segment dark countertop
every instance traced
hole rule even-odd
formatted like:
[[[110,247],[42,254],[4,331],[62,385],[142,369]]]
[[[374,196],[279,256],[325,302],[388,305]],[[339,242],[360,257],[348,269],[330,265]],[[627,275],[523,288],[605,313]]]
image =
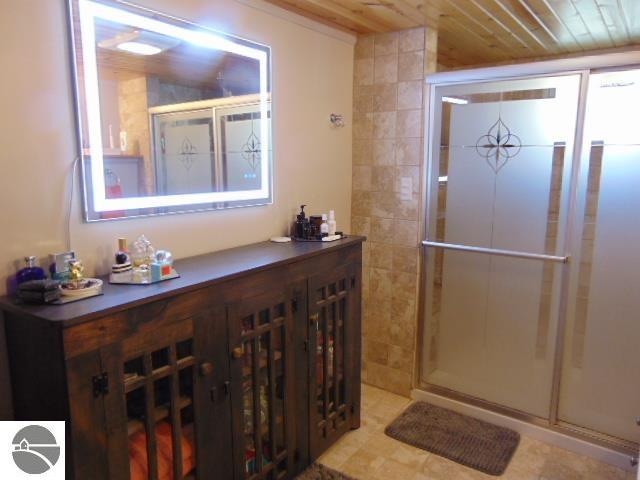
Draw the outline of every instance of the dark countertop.
[[[146,303],[168,296],[191,291],[248,274],[291,263],[315,256],[327,251],[340,249],[365,241],[364,237],[351,236],[334,242],[303,242],[275,243],[267,241],[177,260],[173,266],[182,277],[166,281],[147,285],[113,285],[108,283],[108,276],[98,277],[103,280],[103,295],[61,305],[41,305],[19,304],[10,296],[0,297],[0,309],[70,326],[74,320],[80,318],[87,320]]]

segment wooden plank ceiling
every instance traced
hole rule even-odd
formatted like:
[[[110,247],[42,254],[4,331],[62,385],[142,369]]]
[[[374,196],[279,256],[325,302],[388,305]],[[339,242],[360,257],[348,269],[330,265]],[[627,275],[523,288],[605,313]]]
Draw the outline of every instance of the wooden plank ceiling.
[[[360,34],[387,32],[425,25],[438,29],[438,64],[448,68],[515,61],[522,59],[565,55],[640,44],[640,0],[266,0],[271,3],[322,22]]]

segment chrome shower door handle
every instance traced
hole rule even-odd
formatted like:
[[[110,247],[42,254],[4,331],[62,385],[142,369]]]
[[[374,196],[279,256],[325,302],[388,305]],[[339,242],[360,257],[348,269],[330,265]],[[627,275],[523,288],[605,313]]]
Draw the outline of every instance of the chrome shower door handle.
[[[423,246],[476,253],[510,257],[554,262],[559,263],[568,263],[569,259],[569,256],[559,256],[526,252],[491,248],[470,246],[466,245],[431,241],[427,240],[423,240],[422,243]]]

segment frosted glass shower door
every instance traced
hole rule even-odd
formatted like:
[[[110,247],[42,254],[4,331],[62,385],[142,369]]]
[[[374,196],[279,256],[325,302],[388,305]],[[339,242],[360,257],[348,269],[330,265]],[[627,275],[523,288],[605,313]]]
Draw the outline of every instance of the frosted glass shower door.
[[[640,103],[640,70],[591,75],[585,123],[585,144],[583,150],[579,197],[582,201],[578,208],[578,230],[575,260],[572,264],[572,280],[568,305],[567,327],[558,416],[560,421],[597,431],[631,442],[640,443],[640,430],[634,421],[640,414],[640,256],[640,131],[637,120]]]
[[[579,74],[533,79],[435,87],[435,127],[432,131],[429,184],[426,312],[422,380],[426,383],[543,418],[549,417],[563,255],[580,79]]]

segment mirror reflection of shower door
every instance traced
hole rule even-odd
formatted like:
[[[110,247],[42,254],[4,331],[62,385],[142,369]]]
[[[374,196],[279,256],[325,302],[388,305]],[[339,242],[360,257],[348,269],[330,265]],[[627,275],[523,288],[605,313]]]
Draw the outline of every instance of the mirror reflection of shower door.
[[[213,124],[213,114],[211,108],[199,110],[190,110],[182,112],[175,112],[153,115],[155,138],[154,152],[156,160],[157,187],[160,194],[165,195],[205,193],[215,191]]]
[[[427,263],[426,311],[422,382],[540,417],[549,418],[562,270],[572,167],[573,149],[581,75],[561,76],[435,87],[435,118],[431,150],[427,237],[432,246],[426,249]]]
[[[577,237],[569,293],[567,323],[562,371],[558,417],[561,422],[601,432],[628,442],[640,443],[640,430],[635,422],[640,413],[640,249],[640,223],[637,218],[640,209],[640,133],[635,106],[640,105],[640,70],[591,74],[585,122],[585,146],[583,150],[576,225]]]
[[[221,180],[224,186],[225,191],[237,191],[259,189],[262,182],[262,129],[260,104],[249,104],[216,109],[216,124],[218,128],[218,137],[220,141]],[[270,130],[270,110],[268,110],[267,129]]]

